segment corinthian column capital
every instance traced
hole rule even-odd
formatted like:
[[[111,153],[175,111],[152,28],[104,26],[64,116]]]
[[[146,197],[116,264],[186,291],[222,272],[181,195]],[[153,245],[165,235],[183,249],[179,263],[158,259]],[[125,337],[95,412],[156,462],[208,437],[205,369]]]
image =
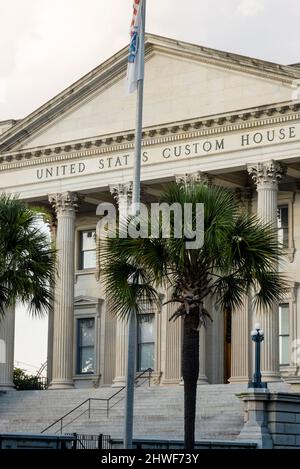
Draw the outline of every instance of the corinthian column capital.
[[[176,175],[175,178],[177,185],[182,185],[186,186],[190,184],[197,183],[202,183],[206,185],[212,185],[213,180],[213,176],[205,172],[199,171],[192,173],[187,173],[179,175]]]
[[[126,199],[127,200],[131,200],[133,187],[133,183],[131,181],[126,183],[120,184],[110,185],[110,191],[113,197],[116,201],[119,204],[122,200]]]
[[[81,198],[78,194],[70,191],[65,191],[67,192],[51,194],[48,197],[49,203],[50,203],[57,214],[65,212],[74,212],[78,209]]]
[[[248,165],[247,170],[258,189],[260,188],[273,189],[277,189],[278,185],[282,178],[285,173],[285,169],[279,162],[272,160],[265,162],[260,162],[256,164],[252,165]]]
[[[186,174],[176,175],[175,176],[176,184],[179,185],[184,185],[184,186],[188,185],[192,183],[192,178],[190,173],[184,173]]]

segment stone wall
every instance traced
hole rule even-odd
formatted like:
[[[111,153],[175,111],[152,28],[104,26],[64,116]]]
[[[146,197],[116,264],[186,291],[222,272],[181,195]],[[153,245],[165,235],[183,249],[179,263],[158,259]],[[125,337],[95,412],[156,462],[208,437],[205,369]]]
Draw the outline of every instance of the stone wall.
[[[267,405],[267,415],[268,427],[273,441],[274,449],[300,448],[300,394],[284,393],[273,393]]]
[[[250,390],[237,396],[245,402],[245,424],[238,438],[239,441],[256,442],[259,449],[300,449],[300,394],[296,393],[271,392],[261,389],[248,389]]]

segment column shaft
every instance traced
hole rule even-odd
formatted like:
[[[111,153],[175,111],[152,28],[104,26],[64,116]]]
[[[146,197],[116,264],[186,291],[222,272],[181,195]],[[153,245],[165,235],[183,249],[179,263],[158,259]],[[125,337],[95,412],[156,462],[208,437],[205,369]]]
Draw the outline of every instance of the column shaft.
[[[48,315],[48,321],[47,354],[47,378],[49,385],[52,380],[53,364],[53,344],[54,322],[54,287],[53,290],[53,297],[52,310],[49,310]],[[57,224],[56,216],[53,216],[51,222],[49,223],[51,239],[52,244],[55,248],[56,244]]]
[[[173,303],[169,303],[165,306],[166,310],[162,312],[164,324],[164,340],[165,344],[164,357],[164,361],[162,364],[162,384],[178,384],[181,379],[181,361],[182,339],[182,322],[180,318],[175,321],[169,321],[176,308]],[[171,297],[171,289],[168,289],[166,293],[167,302]]]
[[[128,324],[126,320],[118,318],[116,328],[116,356],[115,373],[115,377],[113,381],[113,386],[125,386],[126,364],[127,339],[127,328]]]
[[[244,303],[238,310],[232,312],[232,331],[231,344],[232,348],[231,359],[231,372],[230,383],[238,383],[249,382],[251,374],[251,360],[250,337],[251,324],[250,323],[250,304],[249,298],[245,298]]]
[[[75,211],[78,199],[76,195],[67,191],[67,193],[50,196],[50,201],[55,207],[57,215],[57,237],[56,241],[57,255],[57,276],[55,290],[54,319],[53,344],[53,366],[51,388],[60,389],[73,387],[73,354],[74,288],[74,263],[75,241]]]
[[[14,346],[15,324],[15,308],[13,307],[8,308],[4,317],[0,321],[0,390],[10,390],[14,388],[13,380],[14,358]]]
[[[206,375],[206,329],[203,327],[201,327],[199,333],[199,371],[198,384],[208,384],[208,379]]]

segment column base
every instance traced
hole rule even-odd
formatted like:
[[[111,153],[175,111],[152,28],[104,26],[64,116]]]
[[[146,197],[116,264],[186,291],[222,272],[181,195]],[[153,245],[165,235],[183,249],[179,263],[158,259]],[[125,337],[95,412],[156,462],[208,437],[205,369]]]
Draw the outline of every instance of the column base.
[[[179,385],[183,384],[183,380],[176,378],[165,378],[161,380],[161,384],[164,385],[176,385],[181,384]]]
[[[200,375],[198,378],[197,385],[205,385],[209,384],[208,379],[206,375]]]
[[[125,382],[125,376],[118,376],[120,377],[115,377],[113,381],[112,387],[125,387],[126,383]]]
[[[16,390],[14,384],[12,383],[1,383],[0,386],[0,391],[14,391]]]
[[[242,376],[232,376],[234,377],[230,377],[228,381],[231,384],[248,384],[250,380],[250,377]]]
[[[278,382],[282,381],[282,378],[280,372],[270,371],[262,371],[261,373],[263,382]]]
[[[300,393],[300,377],[299,375],[296,375],[292,376],[284,377],[284,381],[290,385],[292,394],[293,393]]]
[[[157,385],[161,384],[161,379],[162,373],[158,371],[153,371],[151,374],[151,384]]]
[[[74,382],[69,380],[53,380],[48,388],[50,390],[71,389],[74,389]]]

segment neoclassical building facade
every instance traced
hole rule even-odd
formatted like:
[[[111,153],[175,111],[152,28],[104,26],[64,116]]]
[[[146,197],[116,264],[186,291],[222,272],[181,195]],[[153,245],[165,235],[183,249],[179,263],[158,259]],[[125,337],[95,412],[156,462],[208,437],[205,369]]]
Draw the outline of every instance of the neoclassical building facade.
[[[275,226],[286,253],[279,267],[287,275],[290,287],[285,300],[268,313],[255,310],[250,299],[246,299],[243,307],[229,315],[219,310],[213,297],[206,304],[214,321],[200,332],[200,368],[199,383],[247,383],[252,374],[253,354],[250,331],[258,320],[266,333],[262,349],[262,366],[265,379],[269,381],[285,380],[291,383],[300,381],[299,360],[296,353],[300,343],[300,292],[298,286],[300,279],[300,64],[285,66],[152,35],[146,35],[146,51],[142,170],[142,201],[156,201],[164,188],[171,182],[186,184],[193,180],[229,188],[235,192],[242,206]],[[48,348],[48,378],[52,389],[79,387],[120,386],[124,384],[126,348],[126,324],[114,316],[105,297],[96,254],[96,210],[99,202],[130,203],[132,187],[135,114],[135,95],[126,95],[125,79],[127,60],[126,47],[70,87],[22,120],[0,122],[0,192],[19,194],[20,198],[36,205],[47,207],[54,217],[50,229],[58,251],[58,275],[55,289],[54,312],[49,315]],[[172,305],[163,305],[169,293],[161,291],[161,309],[146,311],[138,324],[137,371],[153,368],[153,381],[158,385],[178,385],[181,381],[181,322],[168,321],[174,311]],[[14,315],[11,310],[0,326],[0,338],[6,345],[6,362],[0,364],[0,389],[12,388],[14,333]]]

